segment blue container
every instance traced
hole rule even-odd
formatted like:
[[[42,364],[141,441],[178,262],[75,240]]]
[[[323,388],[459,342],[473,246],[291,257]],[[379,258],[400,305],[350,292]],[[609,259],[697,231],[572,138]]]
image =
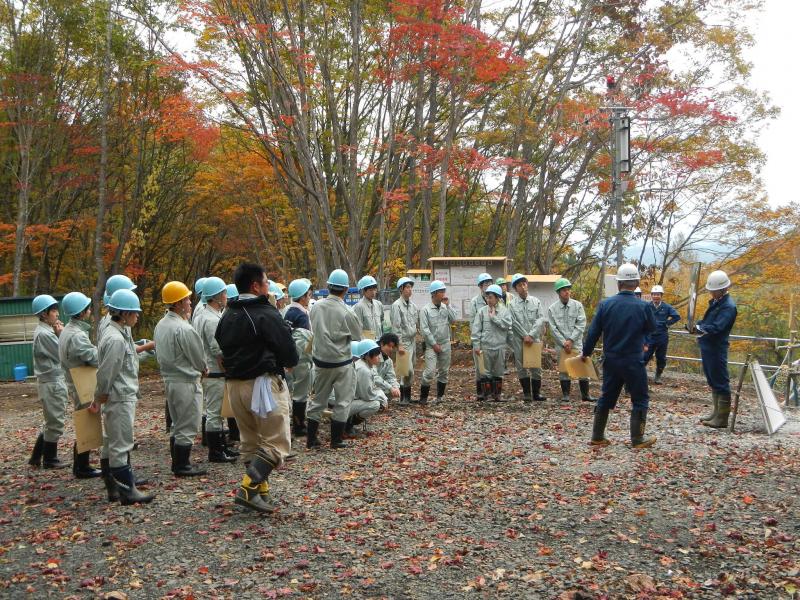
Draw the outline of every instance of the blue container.
[[[28,369],[26,365],[22,363],[18,363],[14,368],[14,380],[17,382],[21,382],[25,381],[28,375]]]

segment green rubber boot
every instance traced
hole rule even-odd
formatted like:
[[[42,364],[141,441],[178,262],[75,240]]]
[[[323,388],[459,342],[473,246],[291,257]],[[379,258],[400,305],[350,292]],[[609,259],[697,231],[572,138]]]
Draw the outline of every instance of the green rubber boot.
[[[719,401],[717,392],[712,392],[712,396],[713,408],[711,413],[707,416],[700,419],[701,423],[704,423],[715,419],[719,409]]]
[[[703,424],[709,427],[721,429],[728,427],[728,423],[731,405],[731,394],[719,393],[717,394],[718,404],[718,410],[715,416],[711,420],[702,422]]]

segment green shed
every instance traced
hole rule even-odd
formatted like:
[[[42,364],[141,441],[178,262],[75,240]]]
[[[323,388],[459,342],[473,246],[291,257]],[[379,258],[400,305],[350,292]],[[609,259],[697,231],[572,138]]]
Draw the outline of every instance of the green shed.
[[[38,322],[37,316],[31,314],[31,304],[34,297],[20,297],[0,298],[0,380],[14,380],[14,366],[21,363],[27,365],[29,376],[33,375],[32,352],[32,345],[33,333]],[[64,295],[54,295],[54,298],[60,302]],[[62,322],[66,322],[65,316],[62,312],[61,317]]]

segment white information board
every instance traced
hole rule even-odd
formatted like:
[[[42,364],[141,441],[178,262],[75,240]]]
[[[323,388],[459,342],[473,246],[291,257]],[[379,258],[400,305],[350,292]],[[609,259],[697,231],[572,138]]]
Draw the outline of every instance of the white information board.
[[[771,435],[777,432],[786,422],[786,418],[760,365],[757,360],[753,360],[750,365],[751,374],[757,394],[768,434]]]
[[[451,274],[451,268],[438,268],[434,270],[434,279],[441,281],[446,284],[450,284]]]
[[[478,265],[476,266],[454,266],[450,267],[450,275],[451,279],[450,283],[454,285],[460,285],[473,287],[477,287],[477,275],[487,270],[486,265]]]

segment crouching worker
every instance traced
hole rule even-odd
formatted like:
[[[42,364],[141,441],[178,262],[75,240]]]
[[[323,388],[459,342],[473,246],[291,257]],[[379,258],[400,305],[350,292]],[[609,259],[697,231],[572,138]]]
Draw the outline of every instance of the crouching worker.
[[[355,438],[353,427],[363,422],[370,416],[376,414],[379,410],[388,406],[388,400],[386,394],[375,385],[375,368],[381,361],[381,348],[374,340],[366,339],[359,342],[354,342],[353,355],[358,358],[355,363],[356,386],[354,398],[350,405],[349,416],[345,431],[348,437]]]
[[[138,369],[139,363],[130,329],[136,325],[141,311],[139,299],[133,291],[124,289],[114,292],[107,305],[111,319],[99,343],[97,381],[93,406],[102,405],[104,433],[104,445],[101,456],[108,459],[110,473],[106,475],[105,468],[103,475],[110,502],[118,498],[122,505],[151,502],[155,495],[138,492],[129,456],[134,444],[134,425],[136,404],[139,397]]]
[[[502,381],[505,369],[505,349],[507,337],[512,325],[512,315],[501,301],[503,296],[502,288],[494,283],[487,288],[485,296],[487,304],[479,309],[473,318],[471,326],[471,339],[476,360],[479,365],[478,357],[483,357],[484,373],[478,372],[477,377],[481,384],[484,392],[483,396],[488,399],[490,395],[495,402],[503,401],[502,394]]]
[[[268,477],[273,470],[281,465],[290,451],[290,395],[285,379],[285,369],[295,367],[298,362],[298,355],[289,326],[268,299],[269,283],[263,266],[244,262],[237,267],[234,277],[239,294],[238,299],[230,301],[218,324],[215,337],[222,352],[228,394],[232,410],[238,424],[241,439],[240,450],[247,469],[235,498],[235,503],[262,513],[274,512],[276,506],[269,493]]]

